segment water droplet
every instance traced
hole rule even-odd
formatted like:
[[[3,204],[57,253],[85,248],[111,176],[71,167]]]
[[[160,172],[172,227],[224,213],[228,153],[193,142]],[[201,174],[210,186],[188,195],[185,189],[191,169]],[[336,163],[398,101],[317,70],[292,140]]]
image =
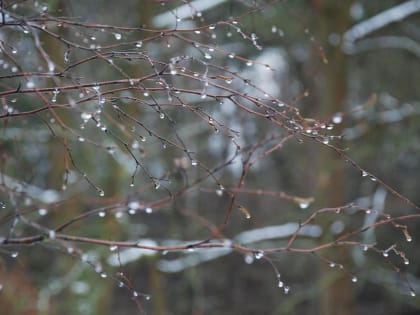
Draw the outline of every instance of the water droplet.
[[[247,61],[246,63],[246,67],[247,66],[249,67],[253,65],[253,62],[251,61]]]
[[[271,29],[271,31],[272,33],[276,33],[277,31],[277,26],[273,25]]]
[[[55,240],[56,236],[56,232],[54,230],[50,230],[48,234],[48,235],[51,240]]]
[[[68,253],[71,254],[74,252],[74,248],[72,247],[68,247],[67,250]]]
[[[278,282],[278,286],[279,288],[283,288],[284,286],[284,282],[280,280]]]
[[[358,280],[359,279],[355,276],[353,276],[351,280],[353,283],[356,283]]]
[[[150,96],[148,95],[150,94],[146,91],[142,93],[144,94],[143,95],[146,97]]]
[[[407,228],[403,229],[403,232],[407,242],[412,242],[412,238],[410,234],[411,233],[409,233]]]
[[[100,272],[100,277],[103,278],[107,278],[107,274],[104,272]]]
[[[332,122],[335,124],[340,124],[342,122],[343,118],[341,114],[342,113],[339,113],[335,114],[332,118]]]
[[[332,262],[330,262],[329,265],[330,268],[332,268],[336,267],[336,264]]]
[[[235,53],[229,53],[228,56],[228,58],[232,59],[235,58]]]
[[[116,219],[121,219],[124,215],[124,213],[120,211],[117,211],[114,215]]]
[[[136,42],[135,46],[138,48],[141,48],[143,46],[143,42],[141,41],[137,41],[139,42]]]
[[[48,214],[48,210],[44,208],[40,208],[38,211],[38,213],[40,216],[44,216]]]
[[[409,265],[409,260],[405,258],[404,260],[404,264],[407,265]]]
[[[307,209],[309,207],[309,203],[307,202],[301,202],[300,204],[299,202],[299,207],[302,209]]]
[[[80,136],[78,136],[77,139],[79,142],[85,142],[85,138]]]
[[[81,114],[81,118],[82,118],[84,122],[86,122],[90,119],[92,118],[92,114],[90,113],[84,112]]]
[[[9,255],[13,258],[17,258],[19,254],[19,253],[15,251],[16,252],[13,252]]]
[[[199,34],[202,32],[199,30],[195,30],[194,33]]]
[[[415,297],[416,297],[416,293],[412,290],[410,292],[410,296]]]
[[[366,251],[370,248],[366,245],[363,246],[363,251]]]
[[[390,254],[386,251],[384,251],[383,254],[384,257],[388,257],[389,255]]]
[[[289,286],[285,286],[284,289],[284,294],[288,294],[290,291],[290,287]]]
[[[151,207],[146,207],[145,209],[145,213],[150,214],[154,211],[153,210]]]
[[[66,64],[70,62],[70,49],[67,49],[65,53],[64,54],[64,63],[66,63]]]
[[[160,119],[164,119],[165,118],[165,114],[164,113],[160,113],[159,116]]]
[[[131,145],[131,146],[133,149],[137,149],[141,146],[140,145],[137,140],[134,140]]]
[[[377,181],[377,179],[375,177],[371,176],[370,175],[370,180],[373,181]]]
[[[207,94],[206,93],[202,93],[200,97],[202,98],[200,99],[206,99],[207,98]]]
[[[131,201],[128,205],[129,208],[132,209],[136,210],[140,209],[140,203],[137,201]]]
[[[191,163],[192,166],[197,166],[198,165],[198,161],[194,160],[192,160]]]
[[[99,213],[98,211],[98,216],[102,218],[106,216],[106,212],[104,211],[100,211]]]
[[[93,87],[92,87],[96,93],[98,93],[100,89],[100,85],[97,83],[95,83]]]
[[[217,196],[219,196],[219,197],[223,195],[223,190],[219,189],[217,189],[216,192]]]
[[[244,260],[246,264],[252,264],[254,261],[254,256],[250,254],[246,254],[244,257]]]
[[[111,253],[112,252],[118,249],[118,246],[116,245],[111,245],[109,249],[110,249]]]
[[[149,295],[144,295],[144,297],[146,300],[150,300],[151,298],[151,296]]]
[[[264,252],[262,251],[257,251],[259,252],[255,253],[255,258],[258,260],[264,257]]]
[[[133,291],[132,295],[134,296],[132,297],[138,297],[138,295],[139,295],[137,291]]]
[[[52,72],[55,70],[55,64],[54,63],[50,61],[49,63],[48,61],[48,69],[51,73]]]
[[[108,153],[112,155],[113,154],[115,153],[115,148],[113,147],[108,147],[106,148],[108,152]]]
[[[114,36],[116,40],[121,40],[122,36],[120,33],[114,33]]]
[[[98,192],[99,196],[103,197],[105,194],[105,192],[104,191],[99,189]]]
[[[212,57],[209,53],[205,53],[204,56],[204,58],[209,60],[213,58]]]
[[[159,181],[157,180],[155,180],[154,185],[155,189],[158,190],[159,189],[161,185]]]
[[[362,177],[365,177],[369,175],[366,171],[362,171]]]

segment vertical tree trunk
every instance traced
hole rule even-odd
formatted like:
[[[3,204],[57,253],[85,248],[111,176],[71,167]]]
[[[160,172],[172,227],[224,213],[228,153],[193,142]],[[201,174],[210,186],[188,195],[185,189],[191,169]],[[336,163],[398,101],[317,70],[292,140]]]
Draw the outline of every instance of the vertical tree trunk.
[[[318,36],[319,42],[322,46],[328,62],[320,68],[317,96],[318,112],[321,119],[325,119],[336,112],[344,111],[347,91],[347,68],[346,57],[339,45],[335,46],[329,44],[330,34],[337,34],[341,36],[349,28],[349,12],[351,1],[319,0],[314,3],[319,11],[320,32]],[[353,284],[350,277],[338,268],[334,269],[326,264],[321,264],[320,274],[322,294],[320,315],[350,315],[354,314],[353,289]],[[325,206],[339,206],[346,203],[345,194],[345,186],[344,161],[337,159],[337,154],[322,147],[318,155],[320,175],[317,186],[319,190],[318,194],[320,203]],[[347,266],[350,261],[350,254],[347,248],[333,248],[322,253],[327,258],[336,263]],[[335,217],[329,217],[322,223],[324,228],[323,242],[331,241],[330,227]],[[335,133],[340,134],[340,125],[335,127]],[[320,57],[316,56],[319,64]]]

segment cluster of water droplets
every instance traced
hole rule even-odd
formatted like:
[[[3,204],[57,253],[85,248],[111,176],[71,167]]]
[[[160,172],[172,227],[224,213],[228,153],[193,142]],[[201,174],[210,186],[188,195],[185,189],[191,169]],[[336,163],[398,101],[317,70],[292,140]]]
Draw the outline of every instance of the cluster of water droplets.
[[[57,101],[57,97],[60,92],[61,91],[57,88],[55,88],[53,92],[52,91],[53,95],[51,101],[52,103],[56,103]]]
[[[284,294],[289,294],[291,289],[290,286],[286,285],[285,284],[283,280],[282,281],[281,276],[279,272],[277,275],[278,284],[277,284],[280,289],[282,289]]]

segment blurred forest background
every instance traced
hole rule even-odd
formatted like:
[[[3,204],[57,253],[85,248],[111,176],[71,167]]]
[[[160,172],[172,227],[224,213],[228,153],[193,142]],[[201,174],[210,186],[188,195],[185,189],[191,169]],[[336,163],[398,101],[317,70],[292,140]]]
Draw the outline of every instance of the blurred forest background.
[[[419,219],[391,220],[396,217],[418,214],[420,162],[420,1],[344,1],[330,0],[292,1],[211,0],[177,1],[128,0],[20,1],[2,0],[0,34],[0,304],[3,314],[314,314],[333,315],[370,314],[418,314],[420,310],[420,290]],[[301,221],[306,223],[293,244],[296,251],[286,249]],[[346,239],[353,244],[333,243],[351,231],[357,231]],[[316,212],[314,221],[305,221]],[[273,150],[276,142],[285,142]]]

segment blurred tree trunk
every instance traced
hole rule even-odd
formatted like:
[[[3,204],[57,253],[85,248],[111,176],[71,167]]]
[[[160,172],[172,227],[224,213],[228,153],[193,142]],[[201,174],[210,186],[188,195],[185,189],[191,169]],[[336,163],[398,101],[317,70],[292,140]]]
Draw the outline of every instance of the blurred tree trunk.
[[[347,67],[346,56],[339,45],[329,44],[332,35],[337,34],[341,36],[349,27],[349,14],[351,1],[318,0],[312,2],[319,14],[317,20],[320,25],[318,37],[319,43],[324,51],[327,62],[320,66],[316,95],[317,112],[320,118],[324,120],[330,117],[334,113],[344,111],[347,91]],[[320,315],[354,315],[354,308],[352,284],[350,277],[338,268],[333,269],[325,263],[321,263],[320,276],[322,294]],[[323,206],[340,206],[346,204],[345,189],[346,183],[343,160],[337,158],[336,152],[322,148],[318,155],[318,168],[320,172],[317,181],[319,204]],[[327,258],[337,264],[348,266],[350,261],[350,254],[348,248],[333,248],[322,253]],[[335,217],[331,215],[322,222],[324,230],[323,242],[331,241],[333,236],[331,236],[330,227]],[[315,54],[315,62],[319,63],[324,57]],[[334,134],[340,134],[341,125],[336,125]],[[315,47],[318,52],[322,53],[319,47]]]
[[[148,260],[147,271],[149,275],[150,292],[152,297],[152,304],[153,314],[160,315],[168,314],[167,307],[167,303],[165,295],[165,288],[163,282],[162,275],[157,266],[158,261],[157,256],[153,256]],[[138,11],[137,18],[138,16],[137,24],[148,28],[152,28],[152,20],[156,13],[157,7],[147,2],[139,2],[138,7]],[[146,73],[142,65],[137,65],[126,70],[128,75],[135,78],[144,76]],[[134,116],[139,116],[145,110],[139,106],[135,108],[132,112]],[[147,32],[137,39],[140,41],[144,39],[143,36],[147,36]]]

